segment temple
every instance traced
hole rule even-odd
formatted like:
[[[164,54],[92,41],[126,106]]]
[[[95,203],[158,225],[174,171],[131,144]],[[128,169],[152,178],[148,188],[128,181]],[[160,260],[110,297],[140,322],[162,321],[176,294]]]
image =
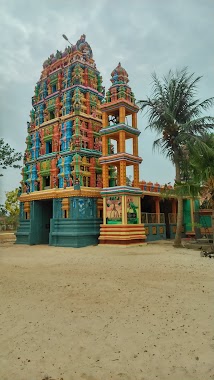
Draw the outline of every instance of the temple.
[[[137,126],[137,116],[138,110],[126,71],[119,63],[111,75],[111,86],[106,93],[102,83],[102,77],[96,67],[91,47],[86,41],[86,36],[82,35],[75,45],[67,47],[64,52],[58,51],[50,56],[44,63],[40,78],[35,87],[30,116],[30,121],[27,126],[26,150],[24,156],[20,196],[20,222],[16,237],[17,244],[47,244],[57,246],[78,247],[99,244],[138,244],[146,241],[173,238],[176,231],[177,202],[175,198],[162,199],[161,194],[161,185],[139,180],[139,166],[143,160],[138,156],[138,140],[140,132]],[[197,201],[184,199],[184,223],[183,232],[184,236],[194,234],[193,215]],[[133,183],[128,183],[126,170],[129,165],[133,170]],[[132,153],[127,153],[127,140],[132,147]]]

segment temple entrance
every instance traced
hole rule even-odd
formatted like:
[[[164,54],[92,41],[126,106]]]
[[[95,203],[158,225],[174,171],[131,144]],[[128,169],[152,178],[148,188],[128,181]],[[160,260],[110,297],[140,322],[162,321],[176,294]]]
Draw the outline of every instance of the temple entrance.
[[[31,220],[31,229],[30,244],[49,244],[50,221],[51,220],[53,216],[53,201],[51,200],[42,200],[40,201],[33,201],[32,203]]]
[[[169,214],[172,213],[172,201],[168,199],[164,199],[160,201],[160,212],[164,214],[165,218],[166,230],[166,238],[169,239],[170,239],[170,227],[169,218]]]
[[[146,195],[142,198],[141,199],[141,212],[144,213],[155,213],[155,203],[153,197]]]

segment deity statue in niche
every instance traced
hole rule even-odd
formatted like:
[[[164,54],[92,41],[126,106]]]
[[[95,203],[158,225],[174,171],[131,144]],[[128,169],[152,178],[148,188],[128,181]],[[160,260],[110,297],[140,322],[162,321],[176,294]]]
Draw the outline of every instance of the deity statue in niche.
[[[34,95],[37,102],[38,101],[39,91],[39,87],[38,83],[35,87],[34,91]]]
[[[125,98],[125,87],[124,86],[120,86],[119,88],[118,95],[119,100],[121,98]]]
[[[27,161],[27,152],[25,150],[23,161],[25,164]]]
[[[58,91],[61,91],[62,88],[63,74],[61,70],[58,74],[58,82],[57,87]]]
[[[97,187],[102,187],[102,176],[103,175],[99,174],[97,176]]]
[[[74,111],[79,111],[81,110],[81,106],[84,100],[84,96],[78,88],[77,88],[74,93],[73,98],[72,96],[73,106]]]
[[[38,191],[39,189],[39,184],[37,180],[35,180],[34,183],[34,191]]]
[[[55,152],[59,150],[59,140],[60,139],[56,138],[53,140],[53,149],[54,147],[53,151],[55,151]]]
[[[100,142],[98,137],[96,137],[95,140],[94,144],[94,148],[95,150],[99,150],[100,146]]]
[[[79,65],[76,65],[76,66],[73,71],[72,74],[72,83],[73,85],[78,84],[83,84],[83,71]]]
[[[25,191],[28,195],[30,192],[30,187],[29,183],[25,182]]]
[[[121,221],[121,212],[122,202],[121,197],[113,196],[109,197],[108,196],[106,200],[107,210],[107,218],[110,220]]]
[[[138,205],[136,205],[136,201],[135,197],[127,197],[127,218],[129,223],[133,224],[137,224],[138,222]]]
[[[52,92],[52,88],[50,83],[50,79],[48,79],[47,84],[48,90],[48,94],[49,96]]]
[[[82,145],[81,140],[82,139],[78,136],[74,138],[73,141],[73,146],[74,146],[76,150],[80,150],[80,149]]]
[[[67,185],[67,181],[66,177],[64,177],[63,184],[63,188],[66,189]]]
[[[33,108],[30,112],[31,123],[34,124],[35,120],[35,111]]]
[[[53,187],[56,188],[58,187],[58,178],[59,177],[55,176],[53,178]]]
[[[49,113],[47,107],[44,109],[44,120],[45,122],[49,120]]]
[[[93,106],[92,109],[92,117],[96,118],[97,116],[97,111],[95,106]]]
[[[55,115],[56,117],[60,117],[62,112],[61,113],[62,102],[61,104],[60,99],[61,98],[57,97],[55,103]]]

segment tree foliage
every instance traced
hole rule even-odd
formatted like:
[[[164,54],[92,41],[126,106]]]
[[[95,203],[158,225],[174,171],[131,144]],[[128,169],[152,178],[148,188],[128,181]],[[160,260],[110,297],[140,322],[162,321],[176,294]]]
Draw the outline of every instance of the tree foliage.
[[[18,168],[22,168],[20,167],[22,166],[17,163],[22,159],[22,155],[20,152],[16,152],[15,149],[11,148],[9,144],[4,142],[4,140],[2,137],[0,140],[0,169],[6,169],[9,167]],[[0,176],[3,176],[2,172],[1,174],[0,172]]]
[[[214,104],[214,97],[207,99],[202,102],[195,98],[196,89],[201,77],[197,77],[193,74],[189,74],[186,68],[178,72],[177,70],[174,74],[171,70],[161,81],[154,72],[152,76],[153,80],[153,92],[151,97],[140,101],[138,103],[142,111],[146,109],[148,116],[148,128],[154,131],[158,134],[158,138],[153,142],[153,147],[159,149],[161,153],[171,160],[175,168],[175,185],[177,193],[178,207],[177,228],[174,246],[181,246],[181,237],[183,214],[183,205],[182,196],[180,192],[184,192],[184,182],[187,182],[186,173],[194,172],[193,167],[190,170],[189,161],[191,151],[190,147],[200,147],[201,150],[205,150],[206,146],[203,141],[203,135],[214,128],[214,117],[208,116],[204,116],[203,112]],[[188,191],[192,190],[189,187]]]
[[[17,188],[14,190],[6,192],[6,195],[5,208],[7,211],[9,215],[9,216],[13,217],[17,217],[19,214],[19,206],[18,193],[19,189]]]
[[[19,189],[17,188],[14,190],[6,192],[6,198],[5,203],[4,205],[0,205],[0,216],[3,217],[3,223],[7,229],[7,226],[11,226],[11,225],[15,228],[16,228],[18,224],[19,214],[19,208],[18,193]]]
[[[196,142],[196,144],[189,146],[190,156],[189,164],[190,164],[191,171],[193,178],[210,192],[210,197],[214,202],[214,188],[213,184],[214,178],[214,133],[207,133],[202,136],[202,140],[203,144]]]

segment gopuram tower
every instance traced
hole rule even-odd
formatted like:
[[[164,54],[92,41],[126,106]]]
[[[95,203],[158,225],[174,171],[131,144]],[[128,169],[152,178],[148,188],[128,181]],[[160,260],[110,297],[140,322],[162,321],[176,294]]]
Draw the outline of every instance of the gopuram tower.
[[[139,187],[139,165],[142,160],[138,155],[138,137],[140,132],[137,128],[137,113],[139,109],[135,103],[134,95],[131,89],[128,85],[129,80],[127,72],[119,63],[111,75],[111,79],[112,85],[106,95],[105,102],[101,106],[103,122],[103,127],[100,132],[102,136],[102,156],[99,160],[102,166],[103,182],[103,188],[101,192],[103,199],[103,223],[101,227],[99,240],[101,244],[118,244],[125,245],[144,242],[146,238],[144,226],[141,222],[141,196],[142,192]],[[133,187],[126,185],[127,179],[126,169],[128,165],[133,167]],[[110,171],[112,167],[116,167],[116,184],[112,186],[110,183]],[[130,139],[133,141],[133,150],[132,154],[126,153],[126,141]],[[115,141],[116,151],[110,152],[109,148]],[[126,124],[128,119],[131,119],[131,125]]]
[[[78,247],[98,243],[100,221],[98,202],[102,185],[102,170],[98,160],[101,155],[101,141],[100,130],[102,126],[102,115],[100,109],[100,104],[104,96],[104,89],[102,85],[102,78],[96,67],[90,45],[86,41],[84,34],[74,46],[66,48],[64,52],[58,51],[50,56],[44,63],[40,79],[37,83],[32,101],[32,108],[27,129],[26,148],[24,160],[22,188],[20,196],[20,224],[17,234],[17,243],[26,244],[45,244]]]

